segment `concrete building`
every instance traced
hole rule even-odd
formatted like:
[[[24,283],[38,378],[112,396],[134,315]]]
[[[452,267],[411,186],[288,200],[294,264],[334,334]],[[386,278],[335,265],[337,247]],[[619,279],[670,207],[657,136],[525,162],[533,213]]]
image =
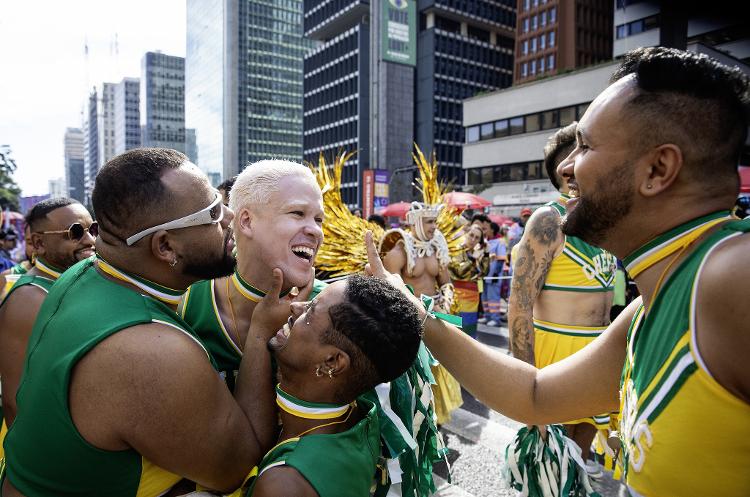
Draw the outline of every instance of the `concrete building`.
[[[568,74],[553,77],[465,100],[463,121],[466,131],[466,142],[463,148],[463,159],[465,191],[475,191],[493,203],[495,212],[517,216],[522,207],[540,205],[555,198],[558,194],[548,179],[542,163],[544,146],[548,138],[560,128],[581,117],[590,103],[607,85],[617,63],[609,63]]]
[[[614,15],[614,32],[613,57],[620,57],[630,50],[640,47],[661,45],[703,52],[705,47],[712,51],[706,53],[716,57],[729,56],[730,60],[722,60],[722,62],[743,62],[746,68],[750,61],[750,19],[747,15],[747,6],[740,1],[732,5],[728,2],[667,2],[623,0],[616,0]]]
[[[249,163],[268,158],[284,158],[296,161],[302,161],[302,58],[310,43],[302,37],[302,0],[187,0],[186,100],[186,125],[195,130],[195,145],[198,165],[207,172],[219,172],[227,179],[237,174]]]
[[[148,52],[142,58],[141,67],[140,90],[140,106],[141,144],[145,147],[156,147],[169,148],[185,152],[185,95],[185,62],[184,58],[165,54],[158,52]]]
[[[96,170],[91,172],[91,179],[94,179],[99,169],[110,159],[115,155],[115,135],[116,121],[115,102],[116,84],[104,82],[101,87],[98,114],[98,127],[97,125],[99,158]]]
[[[612,59],[612,34],[613,0],[518,0],[518,10],[516,36],[514,84],[522,83]]]
[[[83,160],[82,185],[80,191],[80,201],[86,205],[89,205],[89,196],[87,192],[93,185],[93,180],[98,170],[99,160],[99,135],[98,128],[100,120],[99,116],[101,104],[99,96],[99,92],[95,86],[89,95],[85,106],[83,120]],[[66,166],[66,185],[70,185],[69,178]]]
[[[49,194],[50,198],[55,198],[66,197],[68,193],[67,191],[65,177],[48,180],[48,184]]]
[[[64,139],[65,185],[65,195],[85,204],[84,158],[84,132],[79,128],[66,128]]]
[[[126,78],[115,86],[114,105],[115,124],[114,135],[115,146],[114,154],[118,155],[132,149],[140,147],[141,143],[140,122],[140,82],[138,78]]]
[[[510,85],[512,78],[512,52],[515,21],[515,0],[479,0],[472,2],[452,0],[385,0],[381,2],[362,0],[305,0],[304,35],[320,44],[304,57],[304,159],[315,163],[322,152],[329,161],[341,149],[358,152],[345,166],[342,179],[342,198],[349,206],[362,205],[363,192],[360,187],[365,169],[387,170],[390,180],[390,201],[412,199],[415,193],[411,185],[414,172],[411,160],[414,141],[418,143],[425,153],[436,152],[442,180],[460,179],[461,147],[463,136],[461,121],[461,102],[464,98]]]

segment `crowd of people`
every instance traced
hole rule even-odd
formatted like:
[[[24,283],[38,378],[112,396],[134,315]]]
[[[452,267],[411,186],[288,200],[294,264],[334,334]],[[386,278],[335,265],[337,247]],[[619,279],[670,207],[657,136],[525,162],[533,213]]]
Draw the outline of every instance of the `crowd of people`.
[[[282,160],[261,160],[215,190],[205,175],[179,151],[151,148],[131,150],[111,159],[97,174],[92,200],[94,216],[76,200],[42,200],[27,215],[29,261],[5,272],[0,317],[0,378],[3,395],[1,493],[4,497],[89,496],[428,496],[436,491],[432,468],[447,453],[438,428],[461,403],[461,385],[487,406],[527,425],[507,453],[508,461],[519,461],[525,447],[539,447],[537,464],[555,455],[551,445],[569,437],[583,450],[580,483],[597,470],[584,462],[596,431],[605,431],[630,494],[649,496],[742,496],[750,494],[750,376],[744,362],[750,349],[749,308],[735,297],[750,292],[750,222],[732,213],[738,190],[736,163],[747,136],[750,83],[744,74],[704,56],[661,47],[631,51],[580,121],[558,131],[545,148],[545,166],[560,198],[523,216],[506,232],[481,213],[470,218],[458,238],[446,237],[437,226],[443,206],[435,201],[412,202],[405,226],[365,235],[365,272],[327,283],[316,279],[314,261],[324,241],[324,193],[308,166]],[[527,458],[525,465],[510,464],[509,482],[525,495],[567,495],[591,490],[586,483],[552,489],[556,476]],[[501,299],[506,299],[512,358],[475,341],[480,303],[488,325],[503,321]],[[618,274],[627,272],[641,293],[628,305],[614,295]]]

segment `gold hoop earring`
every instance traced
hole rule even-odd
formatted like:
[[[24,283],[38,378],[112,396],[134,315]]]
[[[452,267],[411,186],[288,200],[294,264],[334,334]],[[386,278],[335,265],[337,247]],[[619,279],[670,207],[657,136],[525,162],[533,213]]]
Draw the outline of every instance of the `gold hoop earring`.
[[[318,366],[315,371],[316,378],[317,377],[322,377],[323,375],[322,371],[321,373],[321,368],[322,367]]]
[[[332,380],[333,379],[333,375],[335,371],[336,370],[332,369],[333,368],[329,369],[327,373],[329,378],[330,379]]]

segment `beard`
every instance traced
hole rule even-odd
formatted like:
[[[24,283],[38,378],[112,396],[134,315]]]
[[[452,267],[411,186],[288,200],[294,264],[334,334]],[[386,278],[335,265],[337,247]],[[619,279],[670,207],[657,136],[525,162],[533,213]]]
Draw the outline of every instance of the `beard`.
[[[614,169],[613,173],[607,177],[603,177],[597,180],[594,190],[585,196],[580,196],[574,209],[566,214],[562,222],[562,230],[565,235],[575,236],[594,246],[601,246],[602,242],[607,239],[608,235],[632,209],[634,186],[632,182],[631,169],[627,163],[623,163]]]
[[[222,277],[230,275],[234,270],[236,263],[236,259],[234,255],[227,250],[229,241],[232,235],[232,230],[227,230],[222,248],[221,254],[215,253],[203,253],[191,254],[190,259],[186,258],[183,272],[188,275],[195,277],[202,280],[208,280]]]

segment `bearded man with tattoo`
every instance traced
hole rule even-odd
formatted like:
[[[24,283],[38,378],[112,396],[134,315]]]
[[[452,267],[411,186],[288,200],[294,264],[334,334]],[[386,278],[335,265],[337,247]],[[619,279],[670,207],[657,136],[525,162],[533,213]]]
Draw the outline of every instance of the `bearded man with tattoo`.
[[[550,179],[560,193],[559,199],[536,210],[527,223],[527,227],[518,247],[509,303],[509,327],[511,347],[514,356],[540,368],[559,361],[571,355],[590,343],[605,330],[608,325],[613,296],[616,259],[606,251],[588,244],[579,238],[562,234],[561,219],[566,213],[566,202],[570,198],[568,184],[556,172],[558,165],[565,161],[576,145],[576,122],[553,134],[545,147],[544,163]],[[565,422],[567,435],[581,447],[584,460],[588,457],[592,441],[597,429],[608,429],[609,419],[607,413]],[[596,465],[592,463],[586,466],[590,473],[598,472]]]

